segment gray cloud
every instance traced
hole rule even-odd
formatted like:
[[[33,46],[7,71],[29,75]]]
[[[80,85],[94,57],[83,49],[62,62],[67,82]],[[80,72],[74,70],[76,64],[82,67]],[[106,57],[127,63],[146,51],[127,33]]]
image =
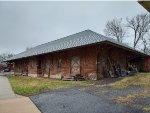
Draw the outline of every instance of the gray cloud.
[[[103,30],[105,27],[105,23],[109,20],[113,19],[115,17],[119,17],[126,18],[127,16],[130,17],[142,12],[146,12],[147,11],[136,2],[100,2],[54,2],[50,1],[48,2],[0,2],[0,53],[6,52],[17,53],[24,51],[26,47],[31,47],[53,40],[87,29],[90,29],[99,33],[103,34]]]

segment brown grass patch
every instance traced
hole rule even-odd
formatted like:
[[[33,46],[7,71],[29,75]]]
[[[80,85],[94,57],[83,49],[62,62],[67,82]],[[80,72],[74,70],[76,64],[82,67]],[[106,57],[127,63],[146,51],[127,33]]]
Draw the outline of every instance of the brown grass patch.
[[[114,99],[115,102],[119,104],[121,103],[124,104],[132,103],[136,98],[149,98],[150,96],[150,92],[145,90],[145,91],[137,93],[138,94],[131,94],[133,95],[130,94],[126,96],[120,96]]]
[[[140,86],[144,86],[145,87],[150,88],[150,73],[139,73],[133,76],[129,76],[124,78],[123,79],[112,84],[111,83],[112,88],[117,89],[122,89],[132,85]]]
[[[150,105],[148,105],[144,107],[144,110],[148,112],[150,112]]]
[[[126,96],[120,96],[113,100],[117,103],[120,104],[120,103],[123,104],[127,104],[133,102],[133,101],[135,97],[134,95],[130,95]]]

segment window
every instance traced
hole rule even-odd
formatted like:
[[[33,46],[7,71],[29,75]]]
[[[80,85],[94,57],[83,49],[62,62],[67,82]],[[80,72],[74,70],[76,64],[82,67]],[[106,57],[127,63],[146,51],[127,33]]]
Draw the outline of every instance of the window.
[[[61,59],[58,59],[57,62],[57,68],[61,68]]]
[[[34,68],[34,61],[31,61],[31,63],[30,67],[33,68]]]

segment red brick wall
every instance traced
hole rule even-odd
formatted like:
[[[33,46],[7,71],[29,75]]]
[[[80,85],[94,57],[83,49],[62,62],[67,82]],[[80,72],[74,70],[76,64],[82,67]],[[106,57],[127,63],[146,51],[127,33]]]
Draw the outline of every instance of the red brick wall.
[[[15,67],[15,73],[21,73],[21,71],[25,66],[26,68],[27,66],[29,75],[33,76],[37,76],[37,72],[38,60],[44,61],[45,62],[50,61],[49,66],[50,64],[50,75],[55,75],[53,76],[60,74],[68,75],[71,74],[71,58],[75,56],[81,57],[80,58],[80,63],[81,75],[85,76],[87,78],[92,78],[92,79],[96,77],[97,71],[99,72],[99,78],[103,78],[104,73],[103,70],[102,66],[101,61],[103,58],[107,58],[109,57],[113,64],[114,61],[115,63],[120,65],[122,68],[126,68],[127,64],[127,57],[132,56],[136,56],[140,55],[114,46],[106,44],[102,44],[100,45],[94,45],[80,48],[76,48],[62,51],[58,52],[51,53],[34,57],[29,57],[31,58],[15,61],[16,65],[17,64]],[[42,65],[42,76],[45,76],[46,72],[46,65]],[[61,68],[57,68],[57,59],[60,58],[62,62],[61,63]],[[97,55],[99,56],[98,59],[98,65],[97,62]],[[97,69],[98,67],[98,71]],[[25,62],[27,63],[24,63]]]
[[[23,70],[27,69],[27,64],[26,60],[17,60],[16,62],[15,60],[14,69],[15,75],[20,75],[21,74]]]
[[[81,57],[80,58],[80,64],[81,74],[83,75],[87,75],[89,73],[96,72],[96,58],[95,45],[94,47],[90,46],[92,47],[85,47],[81,49],[74,49],[68,50],[61,52],[57,52],[50,55],[51,67],[51,71],[50,71],[52,75],[60,73],[67,74],[65,75],[71,74],[71,58],[75,56]],[[62,62],[61,68],[59,70],[57,67],[57,59],[60,58]]]
[[[28,68],[28,73],[31,74],[37,74],[37,58],[36,57],[32,57],[28,59],[28,66],[27,64]]]
[[[22,71],[24,65],[23,65],[21,60],[17,61],[15,61],[15,64],[14,69],[15,75],[19,75],[23,72]]]
[[[145,71],[150,72],[150,57],[148,57],[146,58],[145,67]]]

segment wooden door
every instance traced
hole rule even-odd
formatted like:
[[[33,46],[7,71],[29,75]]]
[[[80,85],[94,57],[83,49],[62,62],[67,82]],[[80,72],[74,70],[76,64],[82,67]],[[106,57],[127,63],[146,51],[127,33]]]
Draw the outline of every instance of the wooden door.
[[[50,60],[47,60],[46,63],[45,73],[49,78],[50,74]]]
[[[42,61],[42,76],[43,78],[46,71],[46,60],[44,58]]]
[[[42,64],[41,60],[38,60],[37,65],[37,71],[38,77],[41,77],[42,75]]]
[[[97,74],[98,74],[97,78],[98,80],[104,77],[104,71],[106,63],[106,62],[105,58],[98,58],[98,60],[97,64],[98,62],[97,67],[98,65],[97,69],[98,67]]]
[[[80,57],[76,56],[77,57],[72,57],[71,60],[71,74],[80,74]]]

